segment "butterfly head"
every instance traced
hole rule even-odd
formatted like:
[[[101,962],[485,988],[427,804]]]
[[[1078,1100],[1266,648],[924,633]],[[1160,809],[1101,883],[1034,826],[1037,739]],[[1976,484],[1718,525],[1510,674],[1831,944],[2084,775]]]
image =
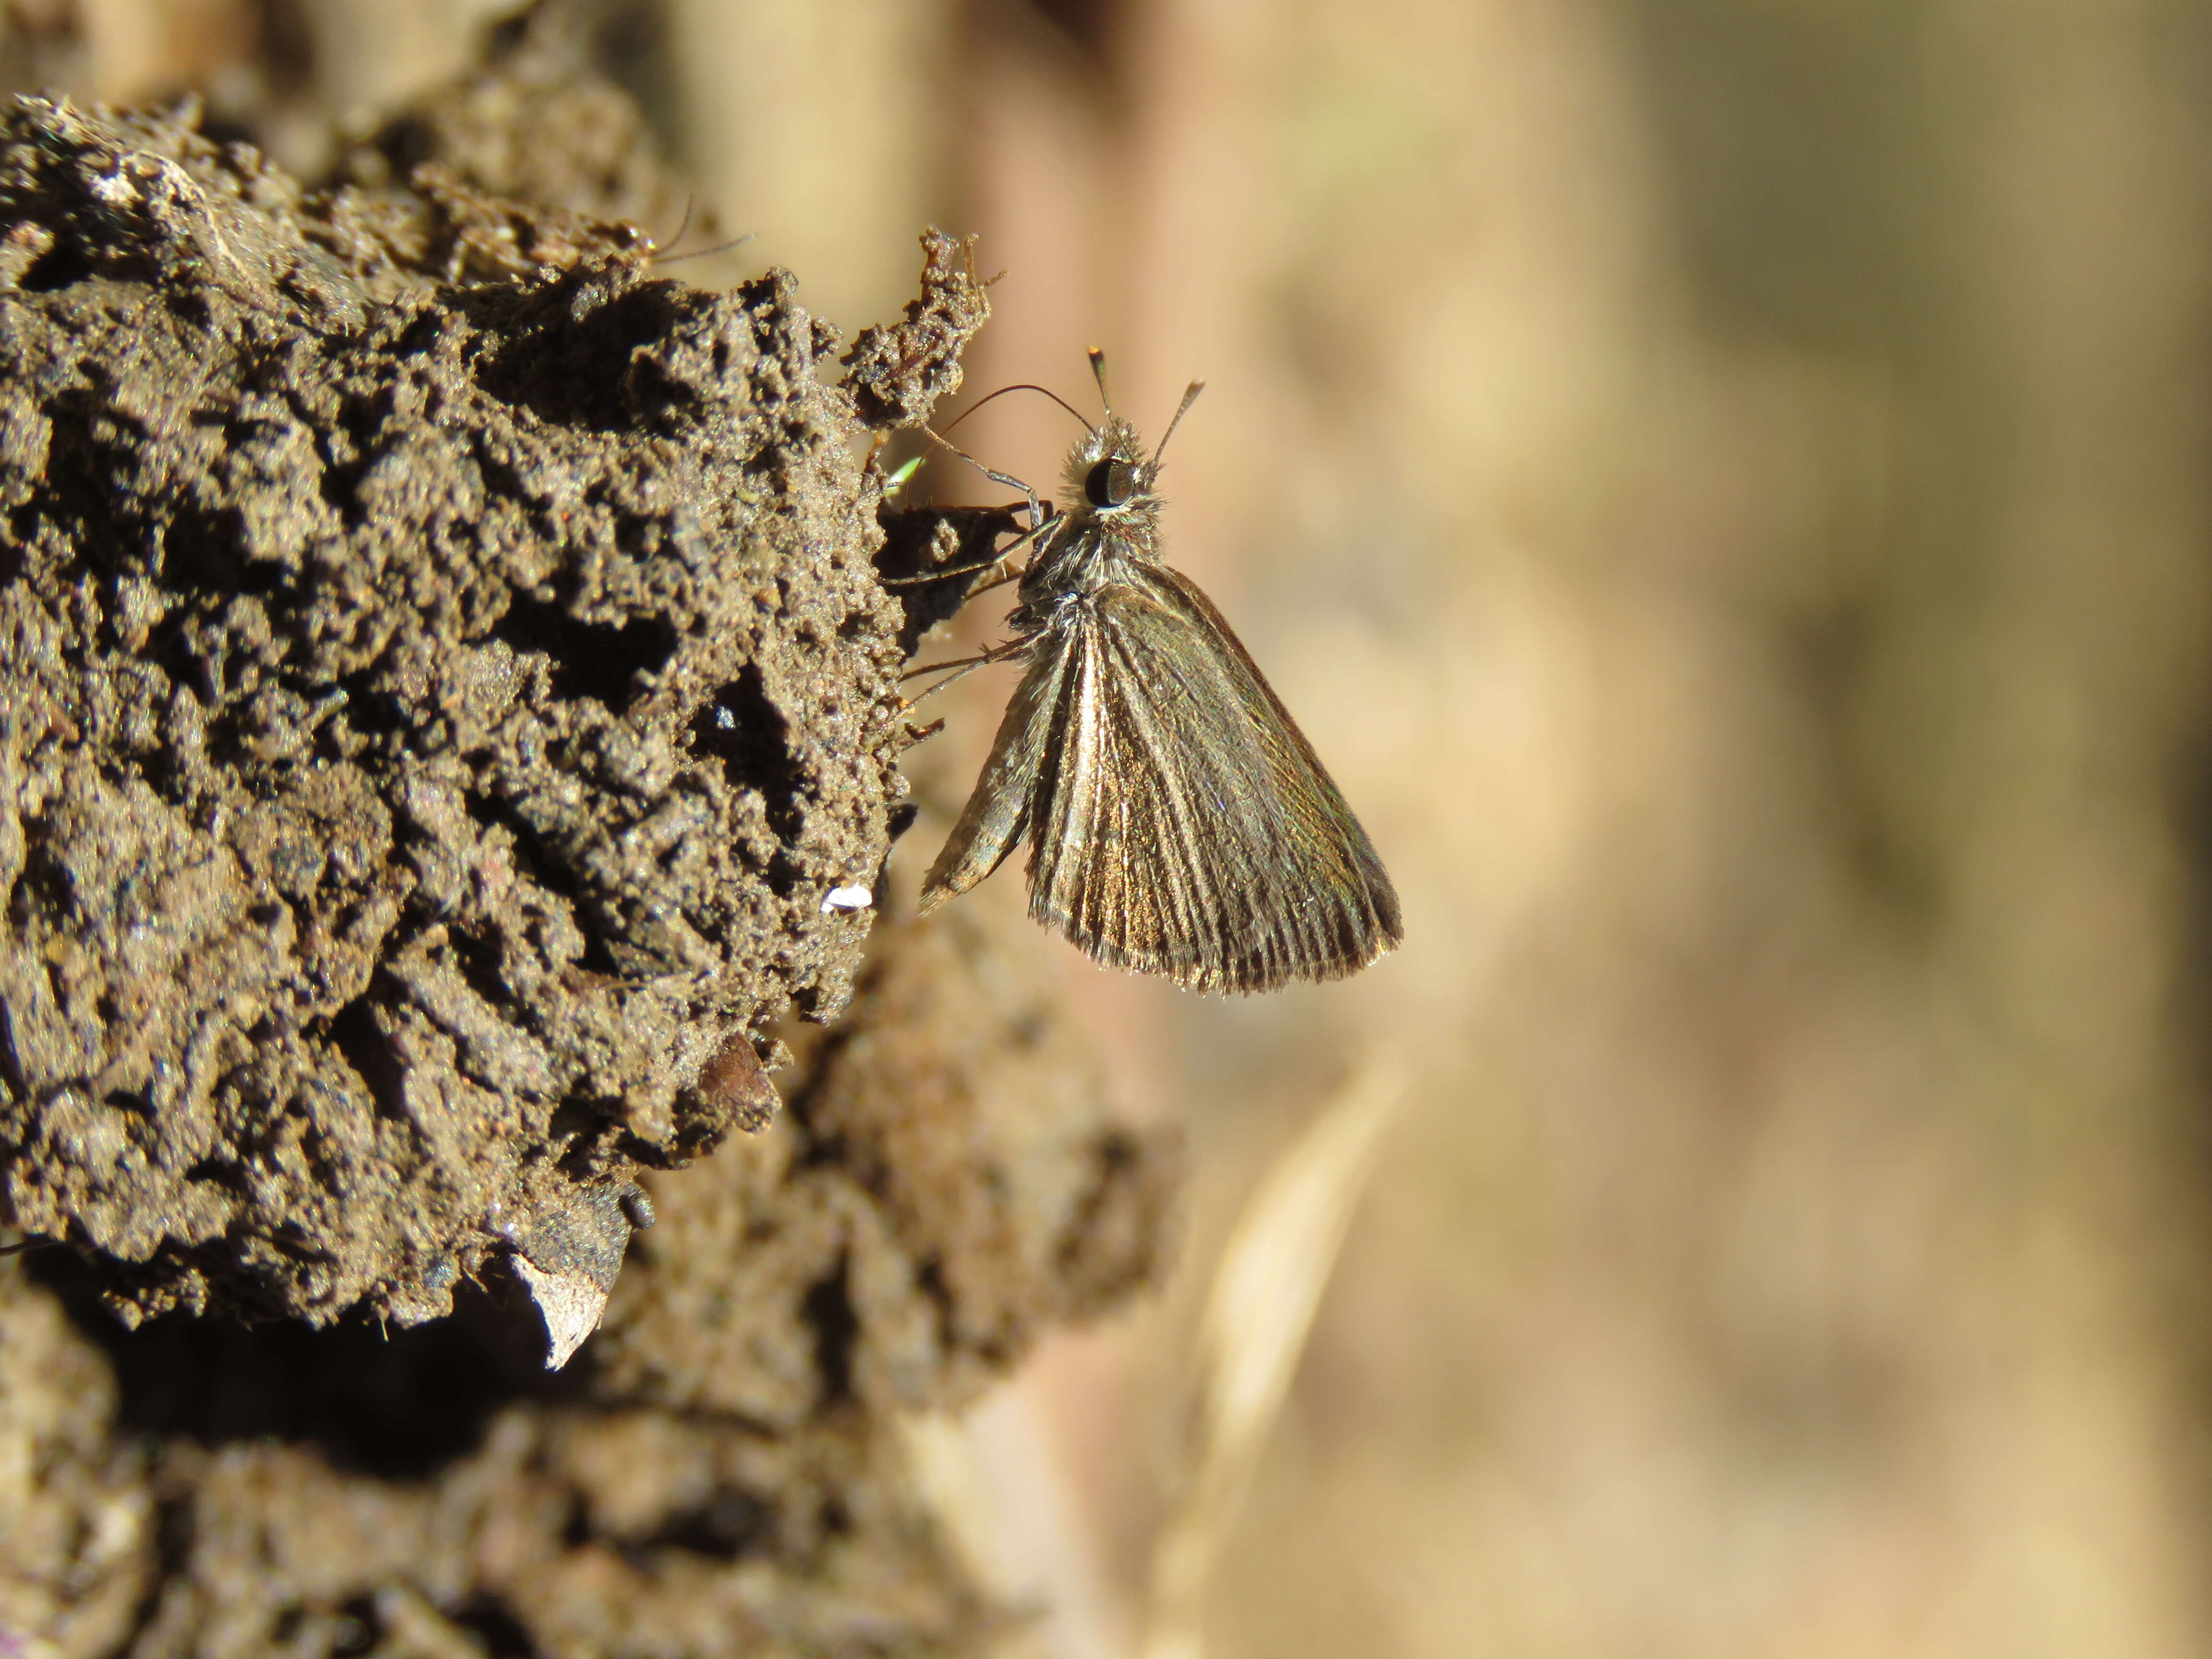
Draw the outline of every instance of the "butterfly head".
[[[1158,472],[1157,462],[1146,455],[1139,435],[1127,422],[1110,414],[1099,428],[1079,441],[1070,453],[1066,471],[1067,495],[1086,515],[1108,520],[1158,505],[1152,487]]]
[[[1070,453],[1066,473],[1073,525],[1121,526],[1118,535],[1140,539],[1148,534],[1160,503],[1154,487],[1167,442],[1203,385],[1195,381],[1190,386],[1162,439],[1159,449],[1148,453],[1136,428],[1113,410],[1107,385],[1103,353],[1095,348],[1088,354],[1105,413],[1102,422],[1079,440]]]

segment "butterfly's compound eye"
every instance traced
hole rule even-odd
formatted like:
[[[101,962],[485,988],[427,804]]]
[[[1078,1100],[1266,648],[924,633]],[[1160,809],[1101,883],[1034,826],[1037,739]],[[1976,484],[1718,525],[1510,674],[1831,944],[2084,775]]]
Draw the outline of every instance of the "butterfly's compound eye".
[[[1134,466],[1126,460],[1109,458],[1097,462],[1086,475],[1085,489],[1087,500],[1096,508],[1110,508],[1122,506],[1136,493],[1137,486]]]

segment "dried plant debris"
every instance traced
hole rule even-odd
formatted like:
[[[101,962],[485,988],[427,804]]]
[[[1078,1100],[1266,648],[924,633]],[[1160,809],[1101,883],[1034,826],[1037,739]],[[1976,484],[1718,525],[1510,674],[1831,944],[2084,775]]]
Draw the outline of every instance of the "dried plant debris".
[[[628,234],[562,218],[564,261],[514,275],[424,239],[356,186],[312,198],[248,148],[213,144],[178,123],[23,99],[0,113],[0,1214],[88,1253],[113,1307],[132,1318],[177,1306],[325,1321],[356,1305],[399,1325],[434,1317],[536,1219],[711,1148],[763,1103],[702,1071],[787,1007],[824,1018],[845,1005],[871,917],[823,896],[877,882],[899,796],[901,609],[875,583],[877,486],[859,464],[854,393],[816,378],[835,334],[807,314],[784,273],[717,295],[654,276]],[[876,404],[924,410],[946,366],[931,356],[868,381]],[[504,204],[505,248],[536,247],[531,209]],[[927,284],[958,286],[933,240]]]
[[[125,1332],[102,1314],[76,1257],[52,1250],[0,1265],[0,1425],[25,1442],[0,1468],[56,1472],[0,1491],[0,1633],[54,1659],[119,1652],[149,1659],[239,1659],[361,1652],[600,1656],[978,1655],[1002,1623],[917,1500],[896,1413],[957,1407],[1017,1359],[1049,1322],[1103,1309],[1156,1275],[1176,1160],[1169,1144],[1120,1128],[1103,1112],[1095,1069],[1046,991],[1040,940],[1015,908],[981,906],[934,923],[887,930],[840,1030],[802,1044],[789,1110],[770,1129],[686,1170],[648,1176],[660,1222],[635,1243],[602,1331],[562,1376],[547,1377],[514,1309],[469,1291],[454,1317],[384,1338],[356,1319],[322,1331],[171,1316]]]
[[[580,1188],[565,1208],[542,1210],[522,1226],[500,1221],[493,1227],[515,1248],[509,1266],[542,1315],[548,1338],[547,1369],[558,1370],[598,1328],[609,1295],[618,1278],[635,1225],[650,1224],[651,1206],[640,1188],[627,1185],[619,1190],[603,1184]],[[735,1045],[750,1050],[741,1038]]]

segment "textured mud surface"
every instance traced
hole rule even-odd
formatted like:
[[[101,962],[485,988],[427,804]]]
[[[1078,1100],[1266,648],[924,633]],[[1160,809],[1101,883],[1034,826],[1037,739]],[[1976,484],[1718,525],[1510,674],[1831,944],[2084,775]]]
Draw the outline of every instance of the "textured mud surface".
[[[1173,1159],[1105,1116],[1086,1048],[1060,1020],[1031,929],[981,908],[915,927],[823,902],[833,887],[882,887],[900,806],[904,654],[963,584],[885,591],[876,580],[986,551],[1006,515],[878,516],[872,440],[926,416],[988,309],[960,242],[927,238],[921,298],[844,356],[784,276],[716,295],[662,277],[629,220],[668,224],[681,203],[618,93],[526,51],[362,141],[322,191],[167,121],[27,103],[0,118],[0,1219],[61,1244],[0,1261],[0,1654],[9,1659],[345,1655],[968,1655],[1006,1622],[944,1544],[904,1466],[899,1413],[964,1403],[1051,1322],[1100,1312],[1158,1274]],[[610,1286],[605,1325],[563,1372],[544,1370],[564,1296],[583,1334]],[[787,1059],[781,1114],[762,1060]]]
[[[1012,521],[981,513],[880,515],[871,445],[949,391],[986,304],[960,243],[927,238],[921,299],[846,356],[781,275],[718,295],[665,278],[629,221],[669,226],[682,207],[622,96],[547,54],[524,50],[360,143],[318,191],[173,123],[32,103],[0,116],[0,1221],[60,1243],[0,1261],[0,1659],[976,1654],[1006,1621],[948,1549],[903,1461],[901,1414],[960,1406],[1052,1323],[1106,1309],[1157,1273],[1174,1161],[1105,1115],[1086,1048],[1061,1019],[1033,929],[984,905],[904,927],[824,900],[835,886],[874,889],[903,807],[896,678],[918,634],[970,584],[882,588],[875,576],[974,562]],[[604,1326],[560,1373],[545,1371],[548,1326],[582,1337],[611,1287]],[[782,1112],[762,1060],[787,1058]]]
[[[901,610],[874,582],[875,495],[857,458],[863,428],[922,416],[984,311],[957,245],[930,246],[930,295],[855,356],[856,393],[816,377],[836,342],[780,273],[725,295],[654,275],[635,231],[499,200],[437,145],[482,138],[500,102],[479,86],[444,121],[417,116],[356,159],[370,178],[412,155],[408,180],[308,194],[240,146],[216,147],[178,125],[27,100],[0,117],[0,714],[1,1202],[14,1225],[82,1247],[117,1306],[140,1316],[177,1305],[326,1319],[357,1304],[401,1325],[445,1313],[454,1285],[647,1166],[672,1167],[720,1143],[745,1106],[701,1073],[789,1007],[827,1018],[846,1002],[870,918],[823,905],[833,887],[874,884],[899,795]]]
[[[901,1410],[960,1405],[1049,1322],[1098,1310],[1145,1283],[1155,1271],[1173,1162],[1103,1116],[1086,1053],[1049,1001],[1037,940],[1016,916],[1001,939],[986,910],[885,938],[848,1022],[800,1056],[790,1113],[687,1170],[647,1176],[661,1220],[635,1241],[603,1330],[568,1372],[547,1377],[532,1314],[469,1291],[456,1316],[391,1337],[353,1322],[322,1331],[168,1315],[127,1332],[100,1313],[86,1270],[58,1251],[0,1269],[0,1625],[46,1659],[97,1655],[720,1655],[978,1653],[1000,1614],[976,1593],[910,1493],[895,1422]]]

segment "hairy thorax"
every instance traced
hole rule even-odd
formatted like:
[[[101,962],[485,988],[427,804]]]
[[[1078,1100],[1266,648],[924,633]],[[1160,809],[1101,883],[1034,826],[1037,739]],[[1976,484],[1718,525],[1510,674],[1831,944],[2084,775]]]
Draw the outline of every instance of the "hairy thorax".
[[[1080,509],[1066,516],[1058,527],[1048,533],[1046,546],[1024,573],[1019,588],[1020,601],[1009,620],[1019,629],[1038,629],[1066,621],[1074,610],[1094,604],[1100,591],[1111,585],[1138,583],[1142,568],[1152,562],[1146,539],[1135,533],[1141,522],[1121,512],[1110,514]]]

